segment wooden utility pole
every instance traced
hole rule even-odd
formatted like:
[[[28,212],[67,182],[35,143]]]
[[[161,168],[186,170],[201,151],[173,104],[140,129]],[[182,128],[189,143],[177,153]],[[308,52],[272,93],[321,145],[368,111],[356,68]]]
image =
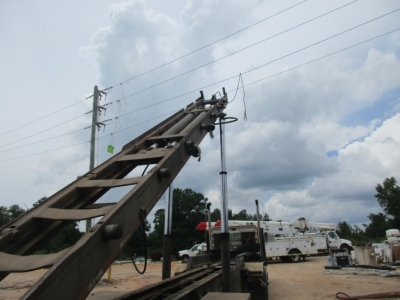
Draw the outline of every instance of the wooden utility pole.
[[[94,170],[95,150],[96,128],[97,126],[98,107],[98,103],[99,93],[98,86],[95,86],[94,89],[93,100],[92,121],[91,135],[90,148],[90,160],[89,170],[90,172],[93,168]],[[90,231],[88,230],[92,227],[91,225],[92,219],[87,219],[86,222],[86,232]]]

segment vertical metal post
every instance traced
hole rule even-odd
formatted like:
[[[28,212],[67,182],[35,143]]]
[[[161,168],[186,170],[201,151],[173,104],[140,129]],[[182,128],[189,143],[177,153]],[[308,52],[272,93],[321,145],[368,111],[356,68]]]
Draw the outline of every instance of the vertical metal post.
[[[224,126],[225,119],[225,115],[220,116],[220,137],[221,159],[221,182],[222,196],[221,219],[221,232],[220,236],[221,246],[220,245],[221,253],[222,275],[222,292],[230,292],[230,251],[228,221],[227,185],[226,159],[225,154],[225,124]]]
[[[207,237],[207,250],[210,251],[211,249],[211,211],[210,209],[211,203],[209,203],[207,204],[208,214],[208,220],[207,218],[208,224],[208,230],[206,231]]]
[[[163,249],[162,275],[163,280],[171,277],[171,249],[172,243],[171,239],[172,229],[172,218],[173,196],[173,183],[170,183],[168,195],[166,200],[165,219],[164,226]]]
[[[260,227],[261,229],[260,224],[259,209],[259,207],[258,200],[256,199],[255,201],[256,207],[257,221],[258,235],[257,239],[260,244],[261,237],[260,239]]]
[[[257,199],[255,200],[256,206],[257,221],[258,235],[258,242],[260,245],[260,255],[264,260],[266,256],[265,250],[264,239],[263,233],[264,234],[260,224],[260,223],[259,204]]]
[[[94,89],[93,100],[92,121],[91,135],[90,148],[90,160],[89,170],[90,172],[93,168],[94,170],[95,150],[96,128],[97,126],[98,106],[98,101],[99,93],[98,86],[95,86]],[[87,219],[86,222],[86,232],[88,232],[91,227],[92,219]]]

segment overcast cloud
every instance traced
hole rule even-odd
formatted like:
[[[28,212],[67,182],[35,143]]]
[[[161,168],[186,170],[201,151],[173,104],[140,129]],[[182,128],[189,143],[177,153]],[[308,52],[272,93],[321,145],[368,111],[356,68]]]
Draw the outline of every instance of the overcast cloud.
[[[329,222],[346,221],[353,224],[368,222],[367,214],[381,211],[374,197],[374,186],[392,175],[400,181],[400,30],[366,42],[362,42],[400,28],[400,4],[395,1],[260,1],[196,1],[86,1],[69,1],[68,5],[42,0],[40,4],[8,2],[0,3],[0,56],[3,112],[0,149],[2,205],[18,204],[29,207],[41,197],[51,195],[87,171],[89,164],[89,147],[91,116],[91,97],[94,84],[101,89],[113,87],[101,104],[112,103],[100,118],[114,120],[99,133],[97,162],[102,163],[111,156],[106,151],[106,146],[113,143],[117,151],[141,133],[197,98],[201,89],[207,98],[226,87],[230,101],[235,96],[239,73],[243,74],[245,97],[240,83],[235,100],[227,106],[228,116],[238,117],[239,121],[226,126],[226,139],[229,207],[236,212],[242,209],[255,213],[254,199],[260,200],[263,212],[267,213],[275,220],[288,220],[301,215],[312,221]],[[202,193],[212,202],[212,208],[220,207],[220,172],[219,134],[216,130],[214,139],[206,138],[201,145],[202,161],[191,158],[175,182],[175,187],[190,188]],[[258,24],[213,44],[216,41],[257,22]],[[205,49],[177,59],[206,45]],[[163,198],[156,207],[163,208]]]

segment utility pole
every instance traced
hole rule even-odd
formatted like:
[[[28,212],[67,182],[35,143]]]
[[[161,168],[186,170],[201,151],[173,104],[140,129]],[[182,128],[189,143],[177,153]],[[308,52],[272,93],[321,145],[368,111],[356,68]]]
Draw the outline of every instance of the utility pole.
[[[93,100],[92,121],[91,133],[90,150],[90,161],[89,170],[90,172],[93,168],[94,170],[95,152],[95,145],[96,131],[97,125],[98,107],[98,103],[99,93],[98,86],[95,86],[94,89]],[[86,232],[90,231],[88,230],[92,227],[91,225],[92,219],[87,219],[86,222]]]

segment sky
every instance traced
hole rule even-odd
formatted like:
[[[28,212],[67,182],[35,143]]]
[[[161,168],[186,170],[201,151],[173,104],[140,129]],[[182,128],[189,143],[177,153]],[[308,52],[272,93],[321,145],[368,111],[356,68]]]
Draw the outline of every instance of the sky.
[[[226,125],[226,156],[228,176],[228,207],[236,213],[243,209],[255,214],[255,199],[259,199],[262,213],[267,213],[272,219],[289,221],[298,216],[316,222],[334,222],[345,221],[351,224],[369,223],[368,214],[381,212],[374,195],[376,185],[388,177],[400,177],[400,2],[391,0],[373,1],[301,1],[255,0],[243,1],[201,0],[57,1],[42,0],[34,1],[0,1],[0,72],[2,113],[0,132],[0,205],[7,206],[14,204],[27,208],[44,196],[50,196],[89,170],[92,93],[95,85],[108,93],[99,102],[106,108],[99,117],[106,125],[98,131],[96,163],[101,164],[112,156],[106,149],[111,144],[117,153],[128,142],[199,97],[201,89],[207,99],[226,88],[230,102],[226,110],[227,116],[239,118],[237,122]],[[202,156],[201,163],[192,157],[174,182],[174,187],[191,189],[204,194],[212,204],[211,209],[220,208],[221,191],[219,134],[216,130],[214,139],[208,137],[201,143]],[[121,198],[126,188],[119,188],[101,200]],[[165,207],[165,200],[163,196],[153,210]]]

